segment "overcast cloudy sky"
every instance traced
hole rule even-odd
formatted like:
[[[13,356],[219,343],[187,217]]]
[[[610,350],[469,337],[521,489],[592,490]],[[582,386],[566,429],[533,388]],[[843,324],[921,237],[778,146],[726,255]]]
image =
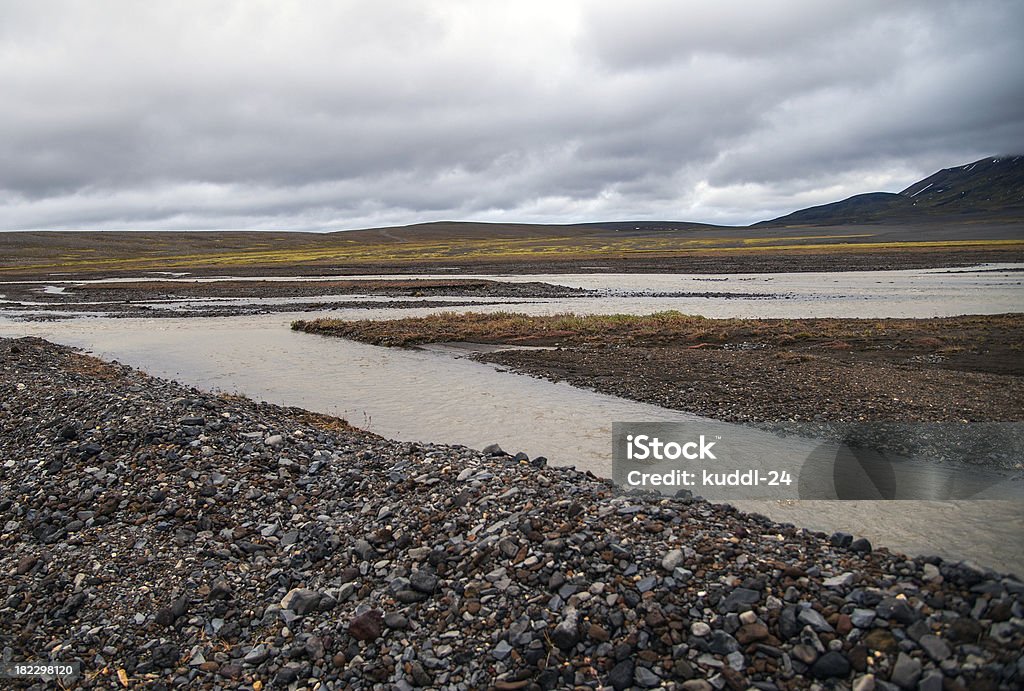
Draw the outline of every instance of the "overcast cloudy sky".
[[[933,171],[996,153],[1024,153],[1024,3],[866,0],[804,0],[685,2],[678,0],[495,2],[476,0],[399,1],[67,2],[0,0],[0,228],[292,229],[331,230],[446,219],[541,222],[664,219],[744,224],[862,192],[899,189]]]

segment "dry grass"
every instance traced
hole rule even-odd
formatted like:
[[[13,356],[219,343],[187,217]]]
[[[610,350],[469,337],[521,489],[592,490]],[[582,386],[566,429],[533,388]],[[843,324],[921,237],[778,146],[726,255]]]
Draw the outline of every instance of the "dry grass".
[[[463,341],[486,343],[531,345],[689,345],[752,342],[776,346],[791,346],[795,344],[820,344],[828,348],[870,346],[874,348],[890,346],[930,352],[952,349],[968,349],[994,335],[1018,342],[1024,339],[1024,314],[921,319],[714,319],[667,311],[649,315],[577,315],[531,316],[512,312],[476,313],[447,312],[421,317],[382,321],[367,320],[351,321],[328,319],[294,322],[291,328],[312,333],[345,337],[377,345],[406,346],[434,342]]]

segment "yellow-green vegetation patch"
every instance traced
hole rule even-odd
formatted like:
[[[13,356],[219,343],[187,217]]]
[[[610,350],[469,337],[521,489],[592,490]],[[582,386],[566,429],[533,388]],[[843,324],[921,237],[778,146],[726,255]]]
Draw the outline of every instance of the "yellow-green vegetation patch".
[[[713,256],[718,253],[790,253],[812,252],[950,250],[961,248],[1024,249],[1024,239],[870,242],[871,234],[841,235],[805,235],[782,239],[775,237],[627,237],[610,240],[607,236],[573,235],[552,235],[511,238],[470,238],[393,242],[372,242],[335,236],[306,240],[298,247],[274,246],[266,240],[235,248],[219,248],[220,239],[206,249],[182,252],[181,245],[169,246],[155,240],[152,245],[126,248],[113,243],[100,249],[85,248],[55,256],[21,254],[7,258],[0,272],[186,269],[203,267],[218,268],[341,263],[350,265],[395,264],[436,261],[501,261],[557,259],[561,261],[580,261],[637,257]]]

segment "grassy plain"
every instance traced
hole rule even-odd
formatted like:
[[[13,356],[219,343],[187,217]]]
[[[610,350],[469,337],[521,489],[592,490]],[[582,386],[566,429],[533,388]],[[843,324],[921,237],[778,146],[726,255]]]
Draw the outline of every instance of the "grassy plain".
[[[967,225],[929,228],[913,227],[862,226],[835,228],[739,228],[700,226],[643,227],[553,226],[441,223],[397,228],[330,233],[182,232],[38,232],[0,233],[0,275],[17,279],[67,273],[78,277],[178,270],[195,274],[354,273],[408,273],[457,267],[487,273],[525,270],[539,272],[578,270],[688,270],[692,271],[785,270],[790,262],[795,270],[842,268],[852,262],[854,268],[948,265],[997,260],[1015,261],[1024,258],[1024,233],[1018,225]]]

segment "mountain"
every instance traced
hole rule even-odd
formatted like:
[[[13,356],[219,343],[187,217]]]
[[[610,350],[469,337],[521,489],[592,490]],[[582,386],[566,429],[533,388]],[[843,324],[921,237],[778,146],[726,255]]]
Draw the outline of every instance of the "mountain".
[[[778,218],[756,224],[756,226],[833,225],[886,222],[940,222],[944,220],[1012,220],[1024,218],[1024,155],[989,157],[961,166],[941,170],[897,193],[880,192],[857,195],[841,201],[800,210]]]

